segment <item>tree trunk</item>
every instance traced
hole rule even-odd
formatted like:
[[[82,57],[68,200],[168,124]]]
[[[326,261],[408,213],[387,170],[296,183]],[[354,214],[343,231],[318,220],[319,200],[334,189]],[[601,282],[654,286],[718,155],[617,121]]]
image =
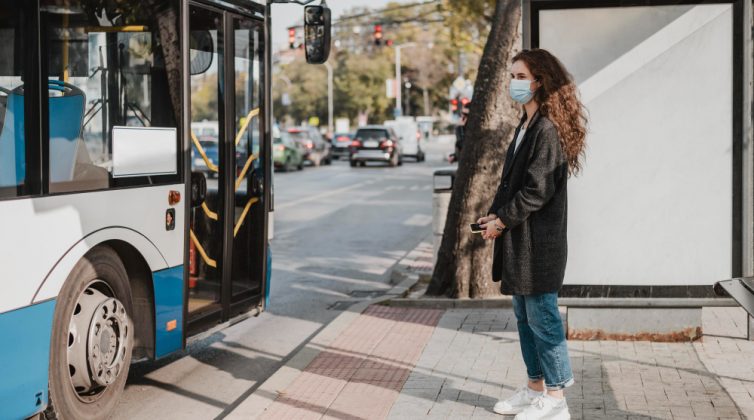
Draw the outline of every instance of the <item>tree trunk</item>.
[[[428,91],[426,87],[422,87],[423,91],[424,111],[424,115],[431,115],[430,108],[429,96]]]
[[[481,59],[459,164],[449,206],[443,237],[431,282],[427,290],[427,295],[443,295],[456,298],[482,298],[500,295],[499,284],[491,282],[491,270],[493,242],[484,241],[479,234],[472,234],[468,225],[487,213],[499,183],[506,151],[519,117],[519,112],[509,97],[506,87],[509,80],[510,60],[515,49],[520,45],[519,28],[521,14],[520,0],[497,0],[491,29]]]

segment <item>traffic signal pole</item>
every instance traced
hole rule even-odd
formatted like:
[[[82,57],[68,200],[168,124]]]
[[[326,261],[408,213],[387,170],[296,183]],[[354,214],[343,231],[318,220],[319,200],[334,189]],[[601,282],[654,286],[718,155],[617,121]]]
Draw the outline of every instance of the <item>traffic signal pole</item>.
[[[416,45],[416,43],[411,42],[401,45],[395,45],[395,71],[397,88],[396,93],[396,116],[402,116],[402,92],[403,86],[401,72],[401,49],[405,47],[412,47]]]
[[[333,101],[333,68],[329,62],[325,62],[324,64],[327,69],[328,75],[328,135],[332,136],[334,127],[333,126],[333,110],[334,106]]]

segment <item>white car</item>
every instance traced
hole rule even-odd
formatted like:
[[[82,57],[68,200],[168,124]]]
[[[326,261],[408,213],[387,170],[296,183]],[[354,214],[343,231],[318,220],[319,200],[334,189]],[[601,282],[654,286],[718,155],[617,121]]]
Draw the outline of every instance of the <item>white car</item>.
[[[414,158],[418,162],[424,161],[425,155],[422,149],[421,144],[422,135],[419,130],[418,126],[413,117],[398,117],[398,119],[385,121],[384,125],[393,129],[398,136],[403,148],[403,156],[408,156]]]

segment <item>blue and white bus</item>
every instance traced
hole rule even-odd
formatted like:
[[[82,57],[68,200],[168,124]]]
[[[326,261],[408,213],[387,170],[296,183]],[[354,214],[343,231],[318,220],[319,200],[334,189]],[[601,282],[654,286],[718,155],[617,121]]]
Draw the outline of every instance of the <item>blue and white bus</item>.
[[[185,348],[188,337],[227,324],[264,308],[267,289],[267,224],[271,201],[270,4],[289,0],[198,0],[0,0],[0,299],[0,419],[21,419],[45,413],[54,418],[79,420],[106,418],[118,402],[132,361],[159,358]],[[329,52],[329,9],[308,5],[305,14],[309,32],[307,54],[311,62],[323,62]],[[204,127],[195,134],[191,127]]]

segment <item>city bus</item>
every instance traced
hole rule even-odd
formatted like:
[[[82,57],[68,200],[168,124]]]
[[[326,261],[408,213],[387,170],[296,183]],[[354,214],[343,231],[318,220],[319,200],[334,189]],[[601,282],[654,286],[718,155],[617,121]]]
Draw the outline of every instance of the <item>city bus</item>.
[[[131,361],[160,358],[185,348],[188,338],[227,325],[264,309],[269,286],[267,240],[271,194],[271,93],[271,5],[291,0],[110,0],[0,0],[0,237],[0,419],[21,419],[36,416],[75,420],[107,418],[123,390]],[[306,52],[309,63],[323,63],[329,53],[330,14],[326,6],[305,6],[304,15],[307,38]]]

